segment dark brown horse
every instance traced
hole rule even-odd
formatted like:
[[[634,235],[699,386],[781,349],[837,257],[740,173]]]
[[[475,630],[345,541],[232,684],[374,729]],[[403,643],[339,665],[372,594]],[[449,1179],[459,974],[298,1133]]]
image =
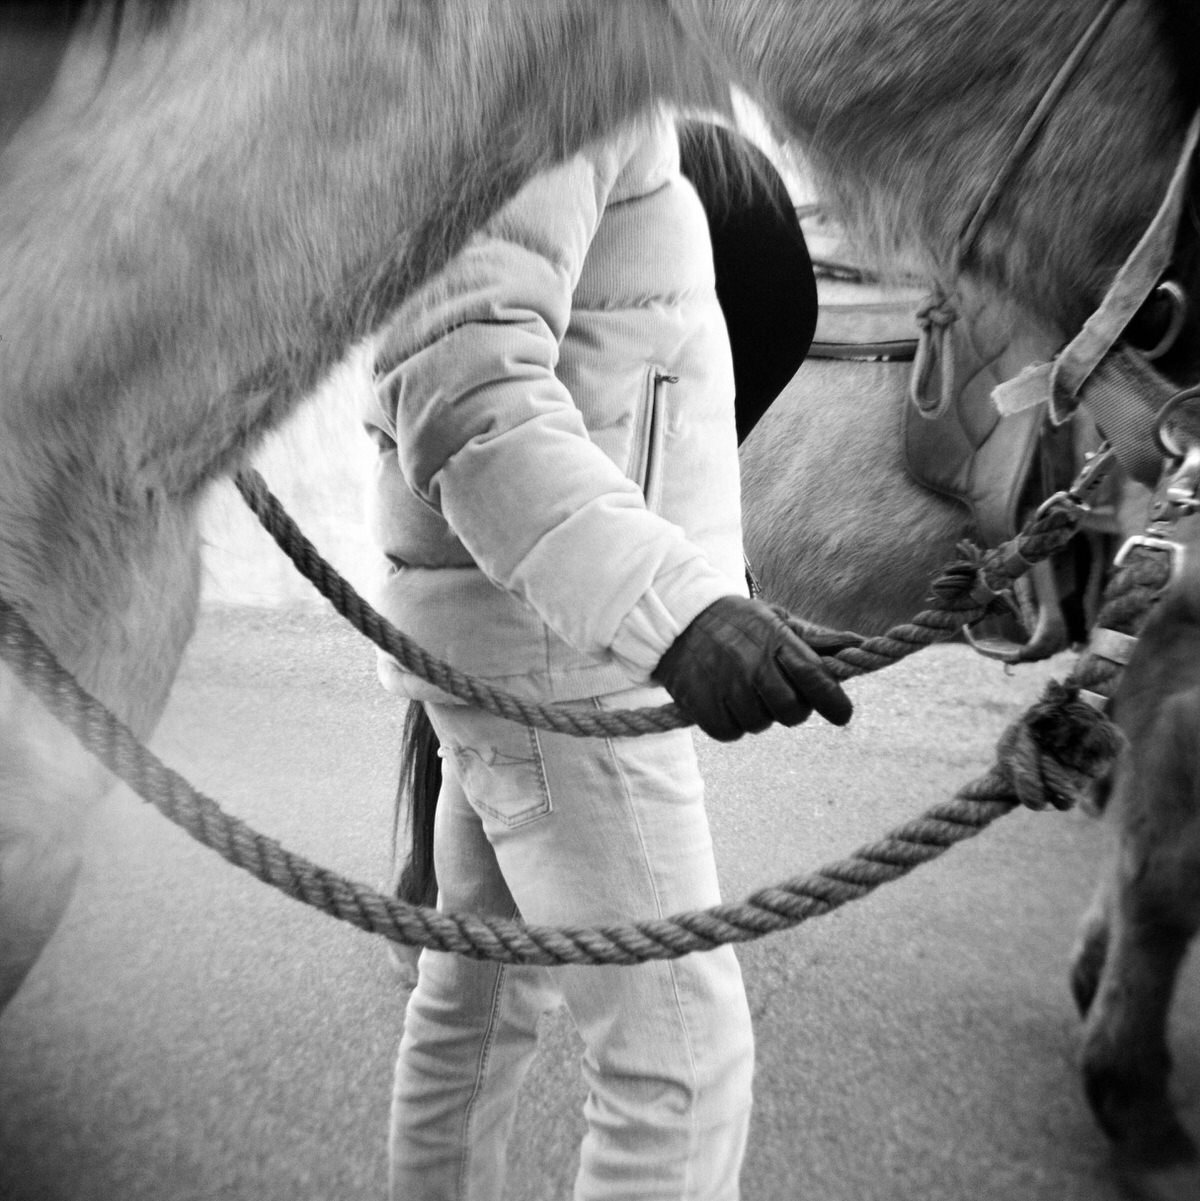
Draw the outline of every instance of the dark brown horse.
[[[1088,1099],[1104,1130],[1137,1161],[1163,1165],[1196,1158],[1195,1145],[1176,1117],[1169,1095],[1168,1018],[1179,970],[1200,926],[1200,759],[1195,745],[1200,716],[1200,536],[1193,517],[1187,536],[1183,571],[1152,615],[1126,668],[1111,714],[1128,739],[1112,777],[1103,783],[1099,795],[1111,833],[1111,853],[1073,955],[1072,989],[1085,1022],[1082,1064]]]
[[[357,0],[104,0],[62,6],[74,20],[60,71],[45,97],[5,95],[0,200],[0,593],[17,605],[84,684],[144,734],[156,723],[193,623],[197,588],[196,508],[210,482],[237,467],[252,447],[535,171],[657,104],[723,112],[733,85],[752,96],[827,179],[825,191],[881,262],[901,252],[951,288],[960,272],[989,293],[1016,298],[1047,327],[1073,333],[1094,308],[1158,205],[1199,97],[1200,30],[1191,0],[1011,0],[445,0]],[[0,1001],[17,988],[62,914],[76,873],[82,817],[108,782],[6,671],[0,674]],[[961,237],[1048,86],[1100,13],[1105,23],[968,242]],[[1191,382],[1200,368],[1195,326],[1159,368],[1167,379]],[[1196,284],[1195,255],[1182,256],[1179,272]],[[8,47],[24,32],[5,25]]]

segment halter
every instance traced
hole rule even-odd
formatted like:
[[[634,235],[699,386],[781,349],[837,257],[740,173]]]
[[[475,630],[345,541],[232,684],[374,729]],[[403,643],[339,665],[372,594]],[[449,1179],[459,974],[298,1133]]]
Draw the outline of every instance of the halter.
[[[952,281],[960,279],[963,264],[1006,187],[1014,177],[1089,53],[1107,29],[1113,17],[1126,0],[1108,0],[1075,44],[1027,119],[1012,148],[996,172],[972,213],[961,229],[952,251],[949,276]],[[917,321],[921,331],[913,371],[910,397],[918,412],[929,419],[941,416],[954,400],[954,349],[950,331],[959,316],[953,297],[945,293],[939,285],[917,313]],[[935,362],[941,366],[941,388],[938,396],[928,401],[928,381]]]
[[[1122,466],[1132,478],[1152,487],[1157,482],[1162,458],[1157,442],[1158,415],[1177,390],[1152,367],[1146,356],[1118,343],[1130,321],[1155,290],[1172,257],[1194,157],[1200,138],[1200,111],[1191,120],[1174,172],[1158,211],[1113,280],[1100,305],[1069,344],[1049,363],[1035,364],[993,391],[993,399],[1002,414],[1010,414],[1046,402],[1050,421],[1057,426],[1069,421],[1080,404],[1086,406],[1104,436],[1112,443]]]
[[[1171,384],[1150,366],[1150,360],[1165,352],[1182,325],[1184,298],[1180,288],[1159,282],[1171,261],[1193,160],[1200,137],[1200,111],[1191,122],[1167,190],[1156,215],[1116,275],[1100,305],[1069,344],[1049,362],[1033,364],[995,389],[991,398],[1004,417],[1044,403],[1053,426],[1065,424],[1082,402],[1115,450],[1118,461],[1131,478],[1154,487],[1162,465],[1155,438],[1159,411],[1175,392]],[[1010,183],[1089,53],[1107,30],[1124,0],[1106,0],[1060,67],[957,238],[951,259],[952,279],[958,279],[965,261],[1004,189]],[[921,333],[912,379],[911,400],[923,417],[939,417],[954,399],[953,341],[949,332],[959,316],[954,301],[939,288],[918,314]],[[1122,333],[1157,288],[1171,305],[1171,330],[1147,355],[1119,344]],[[935,363],[942,369],[939,394],[931,398],[928,385]]]
[[[957,278],[963,261],[972,248],[985,222],[994,208],[1002,192],[1024,161],[1030,149],[1088,54],[1106,30],[1117,10],[1124,5],[1125,0],[1108,0],[1092,21],[1061,66],[1024,126],[1007,158],[1001,165],[972,215],[964,225],[956,244],[952,261],[952,278]]]

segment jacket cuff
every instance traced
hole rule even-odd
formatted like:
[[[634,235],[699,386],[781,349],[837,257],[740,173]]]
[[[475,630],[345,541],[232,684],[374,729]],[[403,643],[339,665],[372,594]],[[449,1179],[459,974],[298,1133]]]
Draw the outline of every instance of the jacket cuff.
[[[635,683],[646,683],[669,647],[698,614],[724,595],[746,595],[733,585],[728,577],[711,566],[703,556],[698,556],[661,573],[622,620],[610,646],[612,656]]]

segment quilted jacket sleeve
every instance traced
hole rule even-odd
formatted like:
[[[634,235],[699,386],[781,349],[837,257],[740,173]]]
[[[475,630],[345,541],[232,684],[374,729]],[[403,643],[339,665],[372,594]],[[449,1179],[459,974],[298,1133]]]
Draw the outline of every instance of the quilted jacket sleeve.
[[[443,517],[482,571],[496,585],[520,597],[566,642],[592,656],[616,659],[634,679],[646,679],[672,641],[703,607],[736,589],[675,526],[647,510],[640,490],[590,438],[571,396],[555,374],[558,348],[570,318],[572,294],[620,161],[611,155],[581,155],[530,183],[413,303],[408,303],[380,346],[378,388],[381,405],[394,419],[401,470],[414,494]]]

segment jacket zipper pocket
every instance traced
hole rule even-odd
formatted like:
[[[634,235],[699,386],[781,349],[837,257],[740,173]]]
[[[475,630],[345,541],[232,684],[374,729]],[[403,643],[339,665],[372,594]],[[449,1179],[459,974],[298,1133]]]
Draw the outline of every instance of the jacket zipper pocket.
[[[644,405],[635,434],[633,461],[629,475],[642,491],[648,509],[656,511],[661,503],[663,445],[666,423],[666,386],[678,382],[679,376],[652,367],[649,372]]]

